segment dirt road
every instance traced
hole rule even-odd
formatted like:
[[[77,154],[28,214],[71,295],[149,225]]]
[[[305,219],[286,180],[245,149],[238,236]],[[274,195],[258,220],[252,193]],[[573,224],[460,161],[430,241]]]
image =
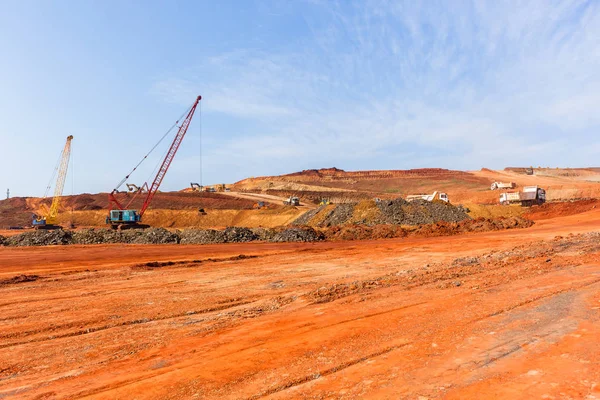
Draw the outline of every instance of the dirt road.
[[[251,244],[188,246],[97,245],[38,248],[0,248],[0,398],[199,399],[375,398],[379,399],[456,398],[600,398],[600,236],[588,232],[600,231],[600,210],[540,221],[530,229],[446,237],[308,244]]]
[[[280,205],[285,201],[289,199],[278,196],[260,193],[244,192],[223,192],[219,194],[227,196],[250,200],[257,201],[262,201],[266,203]],[[302,202],[300,206],[295,206],[299,208],[313,209],[317,207],[317,206],[313,204],[309,204]]]

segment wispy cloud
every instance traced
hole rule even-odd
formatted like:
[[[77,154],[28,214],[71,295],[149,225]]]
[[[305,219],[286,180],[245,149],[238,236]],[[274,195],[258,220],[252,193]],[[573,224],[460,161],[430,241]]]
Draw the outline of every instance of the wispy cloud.
[[[576,165],[597,163],[597,156],[582,150],[596,141],[600,122],[597,106],[600,102],[600,3],[591,1],[534,2],[349,2],[311,1],[298,9],[284,10],[288,13],[299,13],[306,28],[303,36],[283,50],[247,49],[221,54],[157,82],[154,91],[168,100],[187,104],[195,92],[203,93],[207,118],[217,114],[247,121],[253,127],[231,141],[227,122],[214,125],[212,134],[219,138],[207,154],[207,162],[221,172],[227,168],[219,154],[255,168],[258,174],[324,166],[408,168],[434,165],[451,168],[501,167],[509,164]]]

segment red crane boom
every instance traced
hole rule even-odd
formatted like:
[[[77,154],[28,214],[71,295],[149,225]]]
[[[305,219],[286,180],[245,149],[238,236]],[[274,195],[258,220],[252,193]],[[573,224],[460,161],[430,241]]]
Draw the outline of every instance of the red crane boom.
[[[148,191],[146,198],[139,212],[140,217],[142,216],[149,205],[161,184],[164,177],[186,133],[201,97],[199,95],[179,128],[179,130],[173,141],[165,158],[151,186]]]
[[[142,206],[137,214],[141,220],[141,218],[148,207],[159,188],[186,133],[190,124],[199,102],[202,96],[198,96],[186,116],[181,125],[157,173],[151,186],[148,188],[147,184],[143,184],[147,189],[147,194]],[[125,207],[118,201],[114,195],[118,191],[115,188],[109,195],[109,202],[114,204],[119,210],[126,210],[133,200]],[[128,175],[121,183],[121,184],[130,176]]]

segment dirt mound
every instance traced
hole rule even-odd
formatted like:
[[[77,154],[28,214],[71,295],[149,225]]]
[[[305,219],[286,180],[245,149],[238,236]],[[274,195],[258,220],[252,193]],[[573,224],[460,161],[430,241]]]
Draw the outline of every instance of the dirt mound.
[[[324,231],[325,235],[328,240],[362,240],[375,239],[398,238],[410,236],[424,237],[445,236],[450,236],[470,232],[481,232],[520,228],[526,228],[532,226],[535,222],[519,217],[512,217],[510,218],[501,218],[490,220],[481,218],[474,220],[466,220],[458,222],[440,222],[433,224],[422,225],[415,228],[404,228],[397,225],[377,225],[373,226],[359,225],[334,226]]]
[[[275,234],[271,241],[274,242],[311,242],[323,240],[325,239],[325,235],[321,232],[317,231],[310,227],[295,227],[291,228],[285,229]]]
[[[546,203],[538,207],[533,207],[523,216],[532,220],[543,220],[563,216],[573,215],[590,211],[600,206],[600,200],[596,199],[590,199],[584,200],[566,202]]]

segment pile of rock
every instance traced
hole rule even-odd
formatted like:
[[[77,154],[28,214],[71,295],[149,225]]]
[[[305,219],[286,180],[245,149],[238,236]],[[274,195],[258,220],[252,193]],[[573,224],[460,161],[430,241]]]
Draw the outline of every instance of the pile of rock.
[[[376,204],[381,211],[382,219],[379,223],[386,223],[402,225],[419,225],[430,224],[442,221],[445,222],[458,222],[470,219],[463,209],[441,201],[433,201],[419,200],[408,202],[402,198],[388,201],[381,201]]]
[[[57,245],[72,244],[72,234],[70,231],[60,230],[37,230],[35,231],[27,232],[5,238],[4,245],[9,246],[34,246]]]
[[[309,242],[320,241],[325,239],[325,235],[321,232],[317,231],[310,227],[295,227],[291,228],[285,229],[275,234],[271,241],[274,242]]]
[[[251,229],[242,227],[227,227],[224,232],[225,238],[225,242],[233,243],[246,242],[254,241],[259,239],[258,235],[254,233]]]
[[[439,201],[432,201],[418,200],[411,202],[400,198],[393,200],[379,200],[375,202],[351,203],[345,203],[326,208],[322,207],[307,212],[294,221],[292,225],[307,225],[324,228],[349,224],[376,225],[384,224],[417,226],[439,222],[458,222],[470,219],[464,208]]]
[[[182,244],[203,244],[224,243],[226,239],[225,232],[211,229],[202,230],[200,229],[187,229],[179,232],[180,242]]]

